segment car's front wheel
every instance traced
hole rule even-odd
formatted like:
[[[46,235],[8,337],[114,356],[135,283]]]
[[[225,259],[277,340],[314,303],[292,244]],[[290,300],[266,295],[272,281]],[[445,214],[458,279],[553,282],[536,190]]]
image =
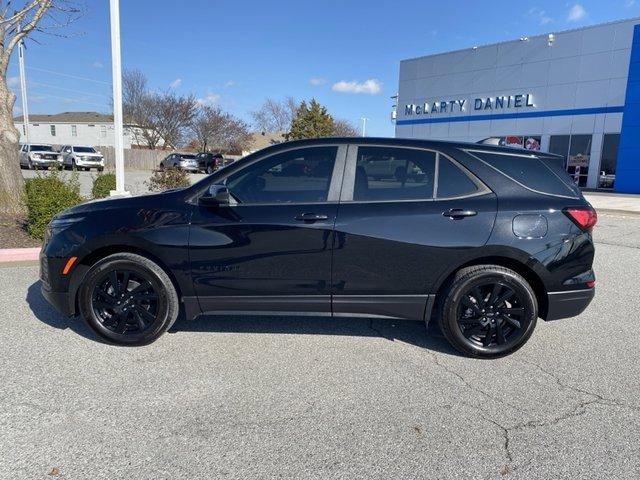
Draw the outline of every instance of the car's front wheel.
[[[117,253],[100,260],[90,268],[86,275],[79,293],[78,302],[81,314],[91,329],[110,342],[123,345],[142,345],[151,343],[164,333],[176,321],[179,310],[179,300],[175,287],[166,272],[154,262],[145,257],[130,253]]]
[[[439,322],[443,334],[456,349],[468,355],[493,359],[514,352],[527,342],[535,327],[538,315],[538,308],[536,296],[530,285],[522,276],[510,269],[495,265],[482,265],[464,268],[457,272],[440,302]]]

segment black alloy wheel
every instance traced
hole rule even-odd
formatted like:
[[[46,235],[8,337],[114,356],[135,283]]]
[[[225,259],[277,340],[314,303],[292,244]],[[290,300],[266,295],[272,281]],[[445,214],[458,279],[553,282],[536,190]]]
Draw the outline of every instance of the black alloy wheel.
[[[511,287],[501,282],[482,284],[475,286],[464,294],[458,307],[458,324],[464,337],[471,342],[487,347],[498,345],[503,345],[522,335],[526,323],[525,316],[525,308],[522,301]]]
[[[439,321],[442,332],[455,348],[466,354],[487,358],[499,357],[519,349],[530,337],[535,327],[538,315],[537,299],[533,290],[527,281],[515,271],[496,265],[479,265],[465,268],[456,273],[448,287],[448,291],[442,300]]]
[[[124,334],[131,332],[144,332],[157,321],[159,296],[149,276],[129,269],[114,269],[104,273],[95,285],[92,295],[92,306],[95,314],[103,326],[115,333]]]
[[[151,343],[166,331],[176,320],[179,308],[179,301],[175,287],[164,270],[148,258],[129,253],[120,253],[109,256],[93,265],[86,274],[81,287],[78,300],[81,314],[89,326],[100,336],[114,343],[125,345],[141,345]]]

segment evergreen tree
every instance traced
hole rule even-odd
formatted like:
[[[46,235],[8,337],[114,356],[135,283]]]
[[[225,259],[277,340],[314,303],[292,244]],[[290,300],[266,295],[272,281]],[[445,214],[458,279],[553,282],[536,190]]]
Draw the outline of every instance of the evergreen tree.
[[[285,136],[289,140],[312,138],[333,136],[335,127],[333,118],[327,111],[326,107],[322,106],[314,99],[308,104],[303,100],[296,111],[293,119],[291,123],[291,131]]]

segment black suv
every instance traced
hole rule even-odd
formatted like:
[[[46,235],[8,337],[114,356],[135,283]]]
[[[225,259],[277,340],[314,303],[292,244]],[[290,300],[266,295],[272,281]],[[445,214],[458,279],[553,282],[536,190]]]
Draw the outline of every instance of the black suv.
[[[211,174],[215,171],[223,166],[224,160],[222,154],[218,153],[205,152],[201,152],[196,155],[196,159],[198,164],[198,169],[204,173]]]
[[[446,338],[460,351],[480,357],[498,357],[520,348],[532,334],[538,317],[549,320],[579,315],[594,297],[593,246],[591,231],[597,215],[562,168],[561,157],[484,145],[414,140],[336,138],[298,141],[275,145],[245,157],[188,188],[129,198],[98,200],[73,207],[56,216],[49,227],[41,257],[42,290],[46,298],[66,315],[80,314],[97,334],[114,343],[133,345],[151,343],[173,324],[181,307],[189,320],[203,314],[259,314],[300,316],[369,317],[438,321]]]

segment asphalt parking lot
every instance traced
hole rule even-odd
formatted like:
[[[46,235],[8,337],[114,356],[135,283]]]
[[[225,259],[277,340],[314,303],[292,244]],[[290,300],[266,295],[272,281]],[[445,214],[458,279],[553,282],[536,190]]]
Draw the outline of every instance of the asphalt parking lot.
[[[151,172],[138,170],[131,171],[127,170],[125,173],[125,189],[133,194],[140,194],[148,191],[146,184],[150,177]],[[86,198],[90,198],[94,178],[97,176],[98,172],[94,170],[88,172],[84,171],[77,172],[78,178],[80,185],[80,194]],[[23,178],[32,178],[44,172],[39,171],[28,170],[22,170]],[[190,173],[188,176],[192,183],[204,178],[207,175],[198,173],[194,174]],[[73,173],[69,171],[62,171],[61,175],[68,177]]]
[[[434,327],[426,335],[423,323],[360,319],[268,318],[208,318],[190,322],[181,320],[155,344],[140,348],[113,347],[99,342],[81,322],[61,317],[40,297],[36,266],[0,266],[0,335],[3,347],[3,365],[0,371],[0,477],[9,478],[243,478],[637,478],[640,467],[640,368],[638,349],[640,245],[640,217],[602,214],[596,230],[598,290],[592,306],[580,317],[548,323],[540,322],[530,342],[516,354],[499,360],[483,361],[457,356]]]

